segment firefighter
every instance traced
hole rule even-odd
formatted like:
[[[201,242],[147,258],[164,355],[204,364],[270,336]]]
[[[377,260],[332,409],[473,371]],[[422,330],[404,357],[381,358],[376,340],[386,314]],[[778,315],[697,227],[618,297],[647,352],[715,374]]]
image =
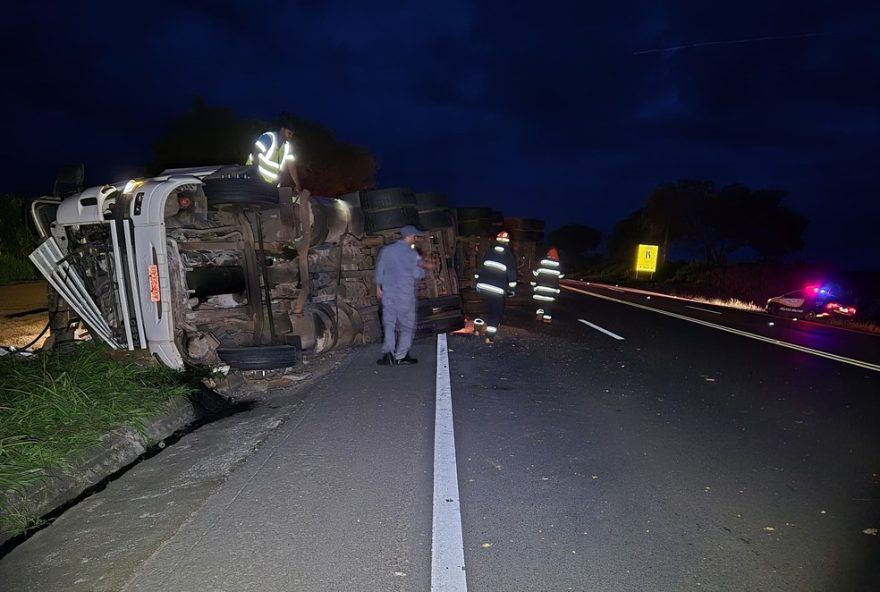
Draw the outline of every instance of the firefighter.
[[[290,123],[286,121],[281,121],[277,132],[273,131],[266,131],[255,141],[254,146],[246,164],[255,165],[261,178],[268,183],[281,187],[287,187],[292,186],[298,195],[301,191],[301,187],[293,147],[294,132]]]
[[[559,256],[556,247],[551,247],[539,263],[536,269],[532,272],[533,278],[531,282],[533,298],[537,305],[536,316],[548,324],[552,322],[552,311],[557,297],[560,292],[559,281],[563,276],[560,269]]]
[[[475,275],[477,281],[476,290],[481,296],[486,307],[486,318],[477,318],[473,321],[476,327],[484,327],[486,343],[491,343],[496,338],[501,321],[505,297],[511,297],[515,294],[516,282],[516,260],[509,246],[510,239],[508,231],[500,231],[496,237],[495,243],[489,251]]]

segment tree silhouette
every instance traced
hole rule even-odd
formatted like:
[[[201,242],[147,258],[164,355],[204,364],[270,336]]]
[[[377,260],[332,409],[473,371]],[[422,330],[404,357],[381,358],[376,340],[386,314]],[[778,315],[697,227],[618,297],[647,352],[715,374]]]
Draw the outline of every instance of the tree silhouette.
[[[807,219],[782,203],[786,193],[773,189],[753,190],[742,184],[731,184],[717,191],[711,181],[684,180],[658,186],[648,198],[638,223],[641,229],[640,240],[644,242],[659,242],[661,246],[661,258],[665,258],[672,244],[702,247],[708,263],[722,265],[726,263],[731,254],[744,247],[751,247],[763,258],[777,258],[803,247],[802,235],[807,225]]]
[[[549,233],[548,237],[551,244],[555,246],[558,250],[573,256],[580,256],[587,252],[595,249],[601,241],[602,235],[601,231],[588,226],[577,224],[569,224],[561,227]]]
[[[155,160],[148,169],[154,175],[168,168],[198,166],[243,164],[252,148],[254,140],[264,131],[275,128],[275,124],[255,119],[239,119],[231,109],[207,105],[205,98],[197,97],[191,109],[170,122],[165,132],[153,145]],[[333,131],[316,123],[287,114],[281,114],[291,121],[295,132],[294,147],[303,186],[316,195],[336,196],[346,192],[372,187],[375,183],[376,161],[365,147],[339,141]]]

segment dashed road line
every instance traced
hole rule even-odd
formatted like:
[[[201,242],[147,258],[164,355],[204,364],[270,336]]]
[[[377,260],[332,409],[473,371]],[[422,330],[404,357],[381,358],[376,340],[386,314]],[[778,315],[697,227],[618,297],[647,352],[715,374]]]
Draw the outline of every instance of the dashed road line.
[[[601,327],[583,319],[578,319],[578,321],[609,336],[617,340],[624,340],[624,337],[618,335]]]
[[[810,348],[768,337],[690,317],[672,312],[654,308],[608,296],[603,295],[573,287],[569,285],[560,285],[561,288],[574,292],[630,306],[680,319],[749,338],[809,354],[867,369],[880,372],[880,365],[875,364]]]
[[[437,341],[436,401],[434,450],[431,588],[432,592],[467,592],[459,493],[453,423],[450,375],[446,334],[438,334]]]
[[[688,308],[701,311],[719,315],[723,314],[722,312],[703,308],[695,306],[687,305],[686,304],[686,308]]]

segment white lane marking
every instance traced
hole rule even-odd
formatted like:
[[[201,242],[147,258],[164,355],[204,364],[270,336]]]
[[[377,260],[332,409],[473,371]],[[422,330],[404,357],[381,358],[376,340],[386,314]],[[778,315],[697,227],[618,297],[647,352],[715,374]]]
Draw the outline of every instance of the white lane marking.
[[[746,337],[802,352],[853,365],[859,367],[880,372],[880,365],[875,364],[830,353],[771,338],[697,319],[671,312],[653,308],[642,305],[579,289],[572,286],[562,285],[561,288],[586,295],[643,309],[649,311],[669,316]]]
[[[467,586],[465,568],[453,423],[451,389],[446,334],[437,334],[436,400],[434,455],[432,549],[431,590],[435,592],[467,592]]]
[[[624,340],[624,338],[599,326],[587,321],[583,319],[578,319],[578,321],[603,333],[615,339],[620,340]]]
[[[721,315],[722,313],[723,312],[703,308],[695,306],[687,305],[686,304],[686,308],[690,308],[695,310],[699,310],[705,312]]]

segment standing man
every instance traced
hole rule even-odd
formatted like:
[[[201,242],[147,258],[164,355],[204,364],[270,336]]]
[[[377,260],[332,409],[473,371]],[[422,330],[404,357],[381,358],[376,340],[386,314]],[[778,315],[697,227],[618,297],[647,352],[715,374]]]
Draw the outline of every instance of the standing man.
[[[536,269],[532,271],[533,278],[531,282],[533,297],[537,304],[536,316],[548,324],[552,322],[552,311],[557,296],[560,292],[559,281],[564,276],[561,274],[558,251],[555,247],[551,247],[544,258],[540,261]]]
[[[417,281],[425,277],[425,270],[431,268],[431,264],[423,260],[415,249],[417,237],[422,236],[423,232],[408,224],[401,229],[401,239],[382,248],[379,253],[375,275],[378,299],[382,302],[382,320],[384,332],[383,354],[376,364],[383,365],[416,364],[418,360],[409,354],[416,328],[416,293]]]
[[[297,195],[302,191],[293,148],[293,142],[294,134],[290,123],[285,119],[280,121],[278,132],[268,131],[264,132],[256,141],[246,164],[251,165],[256,164],[259,175],[265,181],[279,187],[293,187]]]
[[[495,244],[488,252],[478,271],[475,275],[477,292],[481,295],[487,310],[486,319],[476,318],[474,322],[475,326],[485,326],[485,340],[487,344],[491,344],[496,336],[501,323],[505,296],[514,297],[516,285],[516,260],[509,246],[510,239],[508,231],[500,231],[496,237]]]

